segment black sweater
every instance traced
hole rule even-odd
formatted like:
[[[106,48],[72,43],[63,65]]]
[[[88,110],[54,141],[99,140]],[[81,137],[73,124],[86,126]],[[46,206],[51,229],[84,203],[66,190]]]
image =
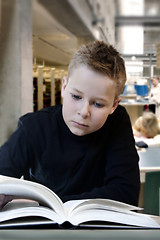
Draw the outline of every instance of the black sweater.
[[[48,187],[58,194],[64,202],[71,199],[94,198],[108,198],[132,204],[137,206],[139,191],[139,178],[138,155],[136,149],[129,117],[126,111],[122,106],[118,106],[114,113],[110,115],[102,128],[94,133],[83,136],[77,136],[71,133],[64,121],[62,115],[62,106],[57,106],[46,108],[34,113],[28,113],[20,118],[18,128],[4,145],[0,149],[0,174],[16,177],[22,176],[26,179],[38,182]]]

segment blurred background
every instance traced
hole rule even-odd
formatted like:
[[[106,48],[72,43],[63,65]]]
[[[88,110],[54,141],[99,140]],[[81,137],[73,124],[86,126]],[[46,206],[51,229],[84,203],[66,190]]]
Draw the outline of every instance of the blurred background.
[[[160,0],[0,0],[0,119],[0,145],[5,141],[16,128],[18,119],[21,115],[31,111],[36,111],[44,107],[61,103],[61,82],[64,75],[67,75],[67,68],[70,60],[74,52],[82,45],[94,40],[102,40],[115,46],[122,55],[125,61],[127,73],[127,78],[128,94],[122,94],[129,96],[138,94],[132,87],[133,84],[141,82],[141,85],[147,85],[148,93],[150,88],[152,76],[160,74]],[[133,116],[131,116],[132,120],[142,113],[131,111]]]

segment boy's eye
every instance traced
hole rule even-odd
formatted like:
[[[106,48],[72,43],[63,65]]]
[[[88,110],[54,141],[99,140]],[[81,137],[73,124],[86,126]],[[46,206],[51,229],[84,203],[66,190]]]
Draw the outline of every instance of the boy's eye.
[[[98,108],[102,108],[104,105],[97,102],[94,102],[94,105]]]
[[[76,100],[80,100],[82,98],[80,96],[73,94],[71,94],[72,98]]]

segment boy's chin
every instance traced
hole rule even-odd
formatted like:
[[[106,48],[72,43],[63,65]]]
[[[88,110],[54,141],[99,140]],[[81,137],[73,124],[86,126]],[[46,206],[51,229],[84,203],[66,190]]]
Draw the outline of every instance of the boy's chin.
[[[68,129],[72,132],[71,133],[77,136],[84,136],[89,134],[89,132],[78,129],[74,128],[70,128]]]
[[[78,131],[71,131],[72,133],[73,134],[77,136],[84,136],[89,134],[90,133],[85,133]]]
[[[73,134],[80,137],[85,136],[91,134],[97,130],[93,131],[84,131],[79,129],[69,128],[72,134]]]

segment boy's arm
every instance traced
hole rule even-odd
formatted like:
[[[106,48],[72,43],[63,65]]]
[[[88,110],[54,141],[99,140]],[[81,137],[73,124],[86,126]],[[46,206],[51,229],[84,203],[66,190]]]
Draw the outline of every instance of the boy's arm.
[[[27,164],[28,152],[27,148],[28,144],[26,140],[25,135],[23,131],[23,128],[20,124],[19,126],[16,130],[11,136],[8,140],[8,141],[3,144],[0,149],[0,174],[3,175],[20,178],[24,173],[27,168]]]

